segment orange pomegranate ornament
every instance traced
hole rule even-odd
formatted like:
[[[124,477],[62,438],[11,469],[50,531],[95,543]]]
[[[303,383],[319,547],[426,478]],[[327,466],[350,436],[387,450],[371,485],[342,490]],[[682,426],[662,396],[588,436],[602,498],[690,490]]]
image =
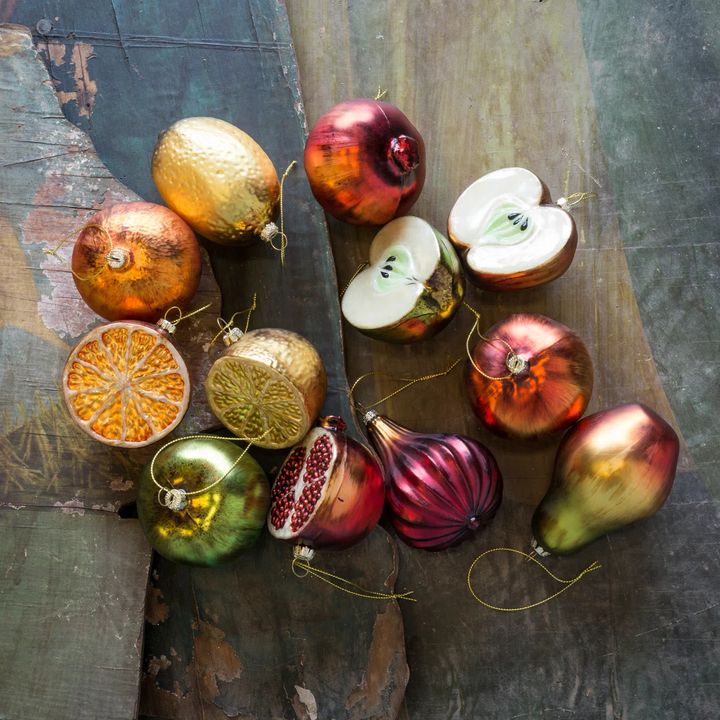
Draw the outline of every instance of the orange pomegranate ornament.
[[[188,407],[191,387],[187,367],[168,336],[174,331],[174,324],[162,318],[157,326],[137,321],[119,321],[98,326],[81,339],[70,355],[63,372],[63,390],[67,406],[73,420],[91,437],[108,445],[131,448],[148,445],[166,436],[180,423]]]
[[[96,213],[80,233],[74,247],[71,265],[76,286],[84,300],[95,313],[108,320],[134,319],[152,322],[157,320],[172,306],[184,307],[197,290],[201,271],[201,255],[199,243],[190,227],[172,210],[157,204],[139,201],[118,204]]]
[[[476,414],[487,428],[499,435],[523,439],[540,438],[566,429],[581,417],[589,402],[593,385],[593,370],[591,358],[583,341],[569,327],[540,314],[523,313],[512,315],[491,328],[473,350],[466,367],[465,379],[471,403]]]

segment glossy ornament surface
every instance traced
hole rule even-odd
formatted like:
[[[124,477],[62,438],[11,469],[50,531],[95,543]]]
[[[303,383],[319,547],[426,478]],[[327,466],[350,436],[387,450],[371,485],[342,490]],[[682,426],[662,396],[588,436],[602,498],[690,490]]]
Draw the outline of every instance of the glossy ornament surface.
[[[600,536],[656,513],[664,503],[672,489],[679,451],[679,439],[669,424],[651,409],[637,403],[631,403],[587,416],[567,432],[557,452],[551,486],[535,512],[532,522],[535,549],[540,554],[570,554]]]
[[[387,486],[386,495],[389,517],[399,537],[410,546],[428,550],[440,550],[458,544],[490,522],[498,509],[502,498],[502,477],[494,457],[486,447],[472,438],[454,434],[425,434],[411,431],[371,410],[365,417],[369,437],[380,456],[384,468]]]
[[[462,193],[451,210],[448,221],[448,235],[460,254],[469,277],[480,288],[497,291],[526,289],[550,282],[564,273],[572,262],[577,244],[577,231],[574,221],[568,212],[551,203],[549,191],[535,174],[526,169],[514,167],[494,171],[476,180]]]
[[[524,439],[538,438],[558,432],[568,427],[582,416],[590,400],[593,384],[593,370],[591,358],[583,341],[568,327],[543,315],[526,313],[512,315],[486,332],[487,340],[480,340],[470,354],[476,366],[466,362],[465,381],[471,403],[477,416],[487,428],[500,435]],[[477,368],[491,378],[485,377]]]
[[[149,464],[145,467],[139,483],[137,503],[139,521],[151,546],[164,557],[170,560],[194,565],[211,566],[222,564],[255,544],[263,528],[269,502],[269,490],[266,475],[256,461],[247,453],[238,461],[244,449],[233,442],[197,437],[182,440],[158,454],[153,471],[158,482],[165,488],[192,493],[201,490],[228,473],[219,483],[205,492],[184,496],[176,510],[166,504],[166,495],[152,480]]]
[[[311,130],[307,140],[304,155],[305,168],[314,196],[326,211],[338,219],[352,224],[369,225],[380,225],[408,212],[421,192],[425,177],[425,147],[419,132],[399,109],[389,103],[368,99],[357,99],[338,104],[322,116]]]
[[[118,203],[93,215],[80,233],[75,243],[71,263],[75,283],[83,299],[94,312],[109,320],[134,319],[155,322],[172,306],[184,307],[196,292],[201,274],[201,254],[199,244],[191,228],[175,213],[163,206],[147,202]]]
[[[73,420],[92,438],[109,445],[132,448],[144,446],[163,438],[180,423],[188,407],[190,396],[190,381],[185,363],[165,332],[155,326],[137,321],[120,321],[96,327],[80,340],[70,355],[63,372],[63,390],[66,403]]]
[[[406,343],[428,339],[445,327],[460,306],[464,293],[464,282],[459,260],[451,244],[427,222],[417,217],[407,216],[392,220],[378,232],[370,246],[369,267],[360,272],[349,284],[342,298],[342,312],[347,321],[362,333],[387,342]]]
[[[267,522],[270,533],[276,538],[293,541],[312,547],[347,547],[361,540],[377,525],[383,510],[385,498],[385,485],[380,465],[370,451],[345,433],[345,424],[339,417],[320,418],[319,426],[312,429],[299,445],[293,448],[279,471],[271,490],[271,506]]]
[[[287,448],[299,442],[307,433],[316,419],[325,400],[327,383],[326,373],[322,360],[313,345],[301,335],[285,329],[263,328],[228,337],[229,347],[213,364],[205,382],[207,398],[213,412],[226,428],[239,437],[258,438],[253,444],[265,448]]]
[[[244,245],[256,240],[274,218],[279,200],[280,186],[275,166],[260,145],[250,136],[232,124],[220,119],[208,117],[192,117],[177,121],[159,136],[152,159],[152,175],[158,190],[164,201],[202,236],[217,243],[229,245]]]

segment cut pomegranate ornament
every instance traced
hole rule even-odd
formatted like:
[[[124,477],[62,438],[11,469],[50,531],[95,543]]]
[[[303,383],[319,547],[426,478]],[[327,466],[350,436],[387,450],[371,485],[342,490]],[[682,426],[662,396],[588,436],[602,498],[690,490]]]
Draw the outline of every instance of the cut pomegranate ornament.
[[[376,526],[382,513],[385,494],[384,482],[380,465],[368,449],[345,434],[345,423],[340,417],[321,417],[318,427],[313,428],[299,444],[293,448],[280,469],[272,488],[268,527],[273,537],[313,547],[345,548],[357,543]]]

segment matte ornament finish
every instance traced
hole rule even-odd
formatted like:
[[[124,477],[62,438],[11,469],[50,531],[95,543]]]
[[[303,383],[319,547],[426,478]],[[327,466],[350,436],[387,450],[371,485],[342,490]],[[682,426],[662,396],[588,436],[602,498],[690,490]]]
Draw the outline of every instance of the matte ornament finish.
[[[274,218],[278,204],[280,188],[277,173],[272,162],[260,145],[242,130],[223,120],[207,117],[192,117],[178,121],[159,136],[152,159],[152,171],[153,179],[163,200],[201,235],[219,244],[247,244],[258,238],[265,227]]]
[[[191,228],[175,213],[163,206],[147,202],[130,202],[117,204],[93,215],[79,235],[74,247],[71,264],[76,285],[83,299],[94,312],[109,320],[134,319],[155,322],[172,306],[184,307],[197,290],[201,271],[201,257],[199,244]]]
[[[305,169],[314,195],[326,212],[348,223],[364,225],[380,225],[408,212],[421,192],[425,177],[425,148],[420,134],[403,113],[391,104],[369,99],[358,99],[338,104],[320,118],[309,134],[304,153]]]
[[[602,535],[656,513],[664,503],[671,491],[675,475],[679,450],[678,437],[670,425],[652,410],[638,403],[631,403],[591,415],[583,419],[565,435],[557,452],[552,483],[546,495],[536,510],[532,522],[534,541],[540,553],[570,554]]]
[[[305,436],[316,419],[325,400],[327,383],[326,373],[322,360],[313,345],[301,335],[285,329],[266,328],[251,331],[240,336],[212,365],[205,383],[207,398],[213,412],[229,431],[240,437],[258,438],[253,444],[265,448],[287,448],[298,442]]]
[[[427,222],[417,217],[407,216],[392,221],[380,230],[371,244],[369,258],[370,266],[358,274],[348,286],[342,298],[342,312],[348,322],[366,335],[389,342],[408,343],[430,338],[447,325],[457,311],[464,294],[464,282],[459,260],[451,244]]]
[[[72,419],[92,438],[109,445],[132,448],[144,446],[163,438],[180,423],[189,405],[190,383],[186,365],[167,335],[155,326],[137,321],[107,323],[95,328],[80,340],[70,355],[63,372],[63,388],[65,400]]]
[[[548,190],[537,176],[524,168],[505,168],[485,175],[469,186],[459,197],[449,215],[448,224],[449,236],[461,255],[465,267],[472,281],[480,288],[497,291],[527,289],[550,282],[564,273],[572,262],[577,244],[577,230],[572,218],[564,209],[552,204]]]
[[[479,442],[465,436],[452,434],[428,434],[413,432],[386,418],[371,411],[365,417],[369,436],[383,463],[387,485],[386,495],[389,517],[399,537],[410,546],[428,550],[440,550],[460,543],[492,520],[502,500],[502,477],[492,453]]]
[[[270,532],[275,538],[297,542],[312,547],[344,548],[359,542],[377,525],[383,510],[385,499],[385,487],[382,471],[378,462],[368,449],[345,434],[345,423],[338,417],[321,418],[319,427],[312,429],[299,445],[293,448],[279,471],[272,488],[272,503],[267,523]]]
[[[247,452],[234,469],[230,469],[244,449],[238,443],[214,439],[192,438],[169,447],[159,455],[154,467],[155,477],[163,487],[193,492],[204,488],[230,471],[224,479],[206,492],[187,496],[184,507],[174,510],[159,503],[157,487],[150,476],[150,464],[146,466],[139,482],[137,502],[139,520],[150,545],[166,559],[195,565],[214,566],[224,563],[255,544],[263,528],[269,502],[269,490],[266,476],[256,461]]]
[[[583,341],[565,325],[539,314],[516,314],[495,325],[486,334],[488,341],[480,340],[472,351],[473,362],[487,375],[497,379],[491,380],[481,374],[469,361],[466,365],[465,378],[470,400],[476,414],[486,427],[499,435],[525,439],[537,438],[555,433],[567,428],[582,416],[590,400],[593,384],[593,370],[591,358]],[[521,362],[517,368],[510,361],[508,346],[512,348]]]

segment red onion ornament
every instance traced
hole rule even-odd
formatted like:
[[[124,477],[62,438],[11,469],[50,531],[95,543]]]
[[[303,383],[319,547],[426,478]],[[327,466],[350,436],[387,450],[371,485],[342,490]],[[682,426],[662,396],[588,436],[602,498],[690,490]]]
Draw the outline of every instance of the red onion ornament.
[[[566,429],[581,417],[589,402],[593,385],[593,370],[591,358],[582,340],[568,327],[541,314],[523,313],[513,315],[492,327],[469,354],[465,377],[469,397],[476,415],[487,428],[499,435],[522,439],[540,438]],[[477,318],[467,342],[478,324]]]
[[[378,462],[369,450],[346,434],[344,420],[335,416],[321,418],[317,427],[313,428],[300,443],[292,449],[279,471],[272,488],[270,510],[267,522],[269,531],[274,537],[312,547],[346,548],[360,541],[377,525],[383,510],[385,490],[382,471]]]
[[[640,519],[651,516],[661,508],[671,491],[675,475],[679,450],[679,440],[673,429],[654,411],[638,403],[630,403],[585,417],[564,436],[556,456],[552,484],[532,517],[533,547],[539,555],[573,553],[598,537]]]
[[[380,225],[408,212],[421,192],[425,177],[425,150],[422,138],[417,130],[399,109],[388,103],[370,99],[357,99],[338,104],[322,116],[310,131],[304,153],[305,170],[314,196],[326,212],[340,220],[357,225]]]
[[[468,437],[454,434],[429,434],[413,432],[370,409],[363,417],[372,443],[380,455],[385,471],[387,482],[386,498],[389,517],[400,539],[412,547],[430,550],[440,550],[459,544],[491,521],[502,500],[502,477],[492,453],[480,443]]]

